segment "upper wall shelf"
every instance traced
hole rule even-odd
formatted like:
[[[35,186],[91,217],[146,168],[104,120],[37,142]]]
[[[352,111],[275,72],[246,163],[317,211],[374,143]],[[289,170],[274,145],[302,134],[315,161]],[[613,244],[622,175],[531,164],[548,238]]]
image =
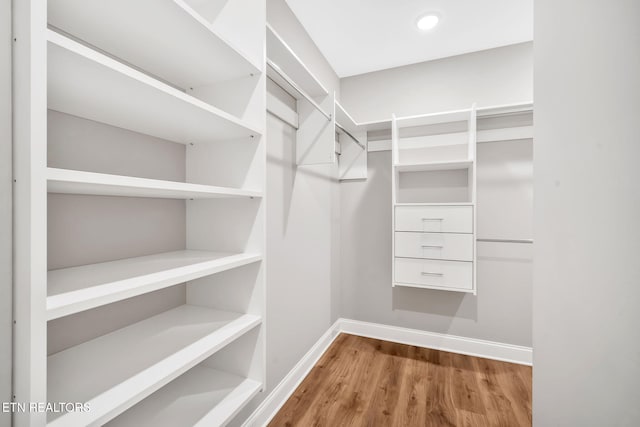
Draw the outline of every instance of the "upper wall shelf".
[[[335,104],[335,115],[336,123],[340,125],[350,132],[355,132],[361,130],[360,126],[344,108],[336,99]]]
[[[401,127],[407,127],[466,120],[466,113],[469,110],[456,110],[454,111],[442,112],[431,114],[413,116],[397,117],[396,120]],[[532,102],[509,104],[477,108],[477,118],[480,119],[491,117],[532,112],[534,107]],[[380,121],[362,122],[357,125],[369,131],[391,131],[391,120],[378,120]],[[451,120],[456,117],[460,120]],[[391,149],[385,146],[386,150]]]
[[[134,197],[141,197],[185,199],[236,198],[244,198],[263,197],[261,192],[248,190],[152,179],[115,175],[54,168],[47,168],[48,192],[53,193]]]
[[[48,107],[54,110],[118,127],[184,144],[247,138],[261,134],[259,130],[231,115],[111,58],[48,29]]]
[[[481,107],[477,108],[477,117],[479,118],[495,116],[499,116],[508,114],[512,114],[527,113],[533,112],[534,106],[533,102],[526,102],[524,103],[506,104],[493,106]]]
[[[465,109],[463,110],[458,110],[439,113],[411,116],[400,117],[396,118],[396,121],[398,128],[425,126],[444,123],[463,122],[469,121],[470,109]]]
[[[292,80],[296,82],[302,90],[312,97],[324,96],[328,95],[328,91],[280,36],[275,31],[268,23],[266,29],[267,34],[266,38],[267,42],[267,58],[274,64],[285,74]],[[269,77],[298,99],[303,98],[295,90],[291,90],[290,85],[275,72],[267,67],[267,73]]]
[[[364,122],[359,123],[359,127],[360,126],[367,131],[386,131],[391,129],[392,123],[391,119],[387,120],[384,120]]]
[[[261,68],[252,62],[213,29],[211,25],[184,0],[57,0],[49,2],[48,17],[49,24],[86,42],[116,57],[184,89],[199,87],[260,73]]]

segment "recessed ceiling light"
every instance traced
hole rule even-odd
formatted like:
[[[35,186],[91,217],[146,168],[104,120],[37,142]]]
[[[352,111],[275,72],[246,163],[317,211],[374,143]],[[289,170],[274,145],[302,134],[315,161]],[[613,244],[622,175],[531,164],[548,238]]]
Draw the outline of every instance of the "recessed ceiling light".
[[[431,13],[423,16],[419,18],[416,24],[418,28],[422,31],[427,31],[432,29],[438,25],[440,18],[435,14]]]

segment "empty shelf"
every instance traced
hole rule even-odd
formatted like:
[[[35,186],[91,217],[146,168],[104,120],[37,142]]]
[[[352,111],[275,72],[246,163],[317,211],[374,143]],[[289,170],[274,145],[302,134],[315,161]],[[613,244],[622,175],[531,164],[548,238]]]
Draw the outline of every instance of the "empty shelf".
[[[242,198],[261,197],[263,193],[256,191],[212,186],[116,175],[52,168],[47,169],[48,193],[55,193],[112,196],[141,197],[183,199],[236,198]]]
[[[266,38],[267,48],[267,57],[276,65],[303,90],[309,95],[313,97],[324,96],[328,94],[327,90],[300,59],[293,51],[275,31],[271,26],[267,24],[267,34]],[[278,74],[267,68],[267,72],[269,77],[284,88],[288,88],[289,84],[281,78]],[[294,90],[286,90],[298,99],[299,94]]]
[[[338,101],[335,101],[335,118],[337,123],[341,125],[350,132],[355,132],[359,130],[359,125],[344,108]]]
[[[471,202],[409,202],[405,203],[394,203],[394,206],[472,206],[475,204]]]
[[[185,250],[82,266],[48,271],[47,319],[50,320],[171,286],[256,262],[262,259],[261,254],[234,254]]]
[[[238,413],[240,409],[254,397],[263,386],[260,382],[199,365],[193,368],[121,415],[105,425],[112,427],[122,426],[151,427],[196,426],[218,426],[225,425]]]
[[[47,399],[51,402],[87,402],[92,410],[85,412],[50,413],[47,425],[51,427],[102,425],[199,363],[229,343],[260,324],[260,316],[219,311],[202,307],[184,305],[50,356],[47,363]]]
[[[380,120],[376,121],[362,122],[358,123],[359,127],[367,131],[389,131],[389,139],[392,125],[391,120]]]
[[[465,109],[463,110],[459,110],[437,113],[413,116],[397,117],[396,122],[399,128],[421,126],[425,126],[443,123],[450,123],[462,121],[469,121],[471,118],[472,109]]]
[[[472,167],[474,161],[468,160],[461,161],[445,161],[421,163],[415,163],[411,164],[407,163],[395,165],[396,170],[402,172],[434,171],[441,170],[453,170],[468,169]]]
[[[527,139],[533,139],[533,125],[528,126],[523,126],[502,128],[479,130],[477,133],[477,143],[520,140]]]
[[[205,86],[215,83],[248,76],[260,72],[259,68],[215,31],[210,24],[183,0],[108,0],[56,0],[48,4],[48,23],[94,46],[184,89]]]
[[[115,60],[48,29],[48,105],[50,109],[145,134],[185,144],[248,138],[260,134],[258,130],[241,120],[227,113]]]

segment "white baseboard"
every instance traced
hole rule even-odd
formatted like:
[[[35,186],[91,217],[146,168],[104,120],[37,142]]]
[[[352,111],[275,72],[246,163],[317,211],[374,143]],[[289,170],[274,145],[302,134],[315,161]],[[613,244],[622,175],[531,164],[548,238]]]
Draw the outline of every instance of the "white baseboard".
[[[269,394],[244,423],[242,427],[249,427],[266,426],[276,414],[293,393],[333,342],[339,333],[338,321],[331,326],[283,379]]]
[[[336,323],[340,325],[340,332],[399,343],[485,358],[532,366],[532,348],[470,338],[399,327],[345,319],[339,319]]]
[[[267,425],[308,374],[320,358],[340,333],[344,333],[427,348],[526,365],[532,365],[532,348],[438,333],[347,319],[338,319],[265,399],[245,422],[242,427],[262,427]]]

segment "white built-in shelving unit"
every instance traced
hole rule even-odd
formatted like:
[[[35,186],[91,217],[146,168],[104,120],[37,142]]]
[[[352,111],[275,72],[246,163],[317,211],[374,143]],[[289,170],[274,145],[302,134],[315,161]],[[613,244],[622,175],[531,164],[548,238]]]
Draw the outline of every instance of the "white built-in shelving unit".
[[[15,414],[15,426],[197,426],[227,425],[265,386],[265,255],[265,227],[264,188],[266,162],[265,137],[265,3],[260,1],[126,0],[25,0],[14,7],[16,152],[15,401],[20,402],[83,402],[90,410]],[[69,235],[59,237],[54,224],[68,224]],[[149,243],[139,241],[143,234],[156,237]]]
[[[393,249],[392,262],[393,286],[476,293],[475,271],[476,267],[476,109],[473,105],[470,109],[412,117],[392,118],[391,128],[392,138],[392,227]]]

